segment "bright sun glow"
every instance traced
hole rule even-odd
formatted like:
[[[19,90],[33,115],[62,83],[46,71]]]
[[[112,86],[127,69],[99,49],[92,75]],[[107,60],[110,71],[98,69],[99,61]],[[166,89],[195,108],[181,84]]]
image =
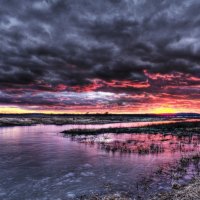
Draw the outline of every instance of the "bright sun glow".
[[[170,113],[176,113],[176,110],[174,108],[168,107],[158,107],[160,108],[155,108],[153,111],[153,113],[159,114]]]
[[[0,113],[10,114],[14,114],[19,113],[19,114],[24,113],[31,113],[31,111],[24,109],[22,109],[16,106],[17,107],[14,106],[10,107],[6,107],[0,106]]]

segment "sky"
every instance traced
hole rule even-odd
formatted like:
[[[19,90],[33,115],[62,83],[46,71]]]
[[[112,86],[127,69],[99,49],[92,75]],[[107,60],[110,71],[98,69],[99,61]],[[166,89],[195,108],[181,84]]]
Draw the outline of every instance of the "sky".
[[[0,113],[29,113],[33,112],[52,113],[152,113],[200,112],[200,12],[200,0],[91,0],[0,0]]]

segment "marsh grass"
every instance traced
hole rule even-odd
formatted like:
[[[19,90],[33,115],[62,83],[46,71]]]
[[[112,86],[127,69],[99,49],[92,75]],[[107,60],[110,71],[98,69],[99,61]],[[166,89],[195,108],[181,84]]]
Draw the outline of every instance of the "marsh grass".
[[[180,137],[185,136],[193,136],[191,135],[200,133],[200,122],[176,122],[178,123],[167,124],[151,125],[139,127],[135,127],[129,128],[131,127],[125,128],[117,127],[119,128],[111,128],[91,129],[77,129],[65,130],[61,132],[61,133],[69,135],[88,135],[86,134],[95,135],[105,133],[119,133],[117,134],[124,133],[150,133],[148,134],[155,133],[161,133],[164,135],[170,134],[172,135],[176,135]]]

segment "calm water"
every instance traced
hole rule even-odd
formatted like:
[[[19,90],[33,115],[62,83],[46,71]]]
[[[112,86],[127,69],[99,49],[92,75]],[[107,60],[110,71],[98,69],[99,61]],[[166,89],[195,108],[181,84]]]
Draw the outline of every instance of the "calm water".
[[[61,126],[47,125],[36,125],[38,126],[4,128],[0,128],[0,200],[46,199],[50,200],[63,199],[75,199],[82,195],[86,195],[94,193],[100,193],[102,194],[113,193],[117,191],[128,192],[133,196],[136,192],[140,192],[137,185],[146,178],[150,176],[161,167],[166,168],[171,164],[173,165],[181,156],[192,153],[199,152],[200,143],[200,139],[196,136],[191,139],[186,138],[182,139],[170,136],[163,137],[161,134],[154,135],[142,134],[122,134],[118,135],[110,134],[102,134],[96,137],[92,136],[82,137],[64,137],[59,132],[64,130],[74,128],[70,125]],[[153,176],[152,188],[152,192],[155,188],[161,190],[170,188],[170,179],[163,182]],[[134,153],[125,153],[120,149],[124,146],[129,149]],[[162,151],[153,152],[157,148]],[[180,147],[182,143],[184,146]]]

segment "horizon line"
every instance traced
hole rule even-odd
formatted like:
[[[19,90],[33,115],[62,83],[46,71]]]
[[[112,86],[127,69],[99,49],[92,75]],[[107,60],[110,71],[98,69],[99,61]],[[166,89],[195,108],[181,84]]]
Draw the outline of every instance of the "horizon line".
[[[0,115],[37,115],[35,114],[42,115],[169,115],[186,114],[196,114],[200,115],[200,113],[196,112],[184,112],[168,113],[105,113],[107,112],[103,113],[46,113],[34,112],[36,113],[32,112],[34,113],[0,113]]]

